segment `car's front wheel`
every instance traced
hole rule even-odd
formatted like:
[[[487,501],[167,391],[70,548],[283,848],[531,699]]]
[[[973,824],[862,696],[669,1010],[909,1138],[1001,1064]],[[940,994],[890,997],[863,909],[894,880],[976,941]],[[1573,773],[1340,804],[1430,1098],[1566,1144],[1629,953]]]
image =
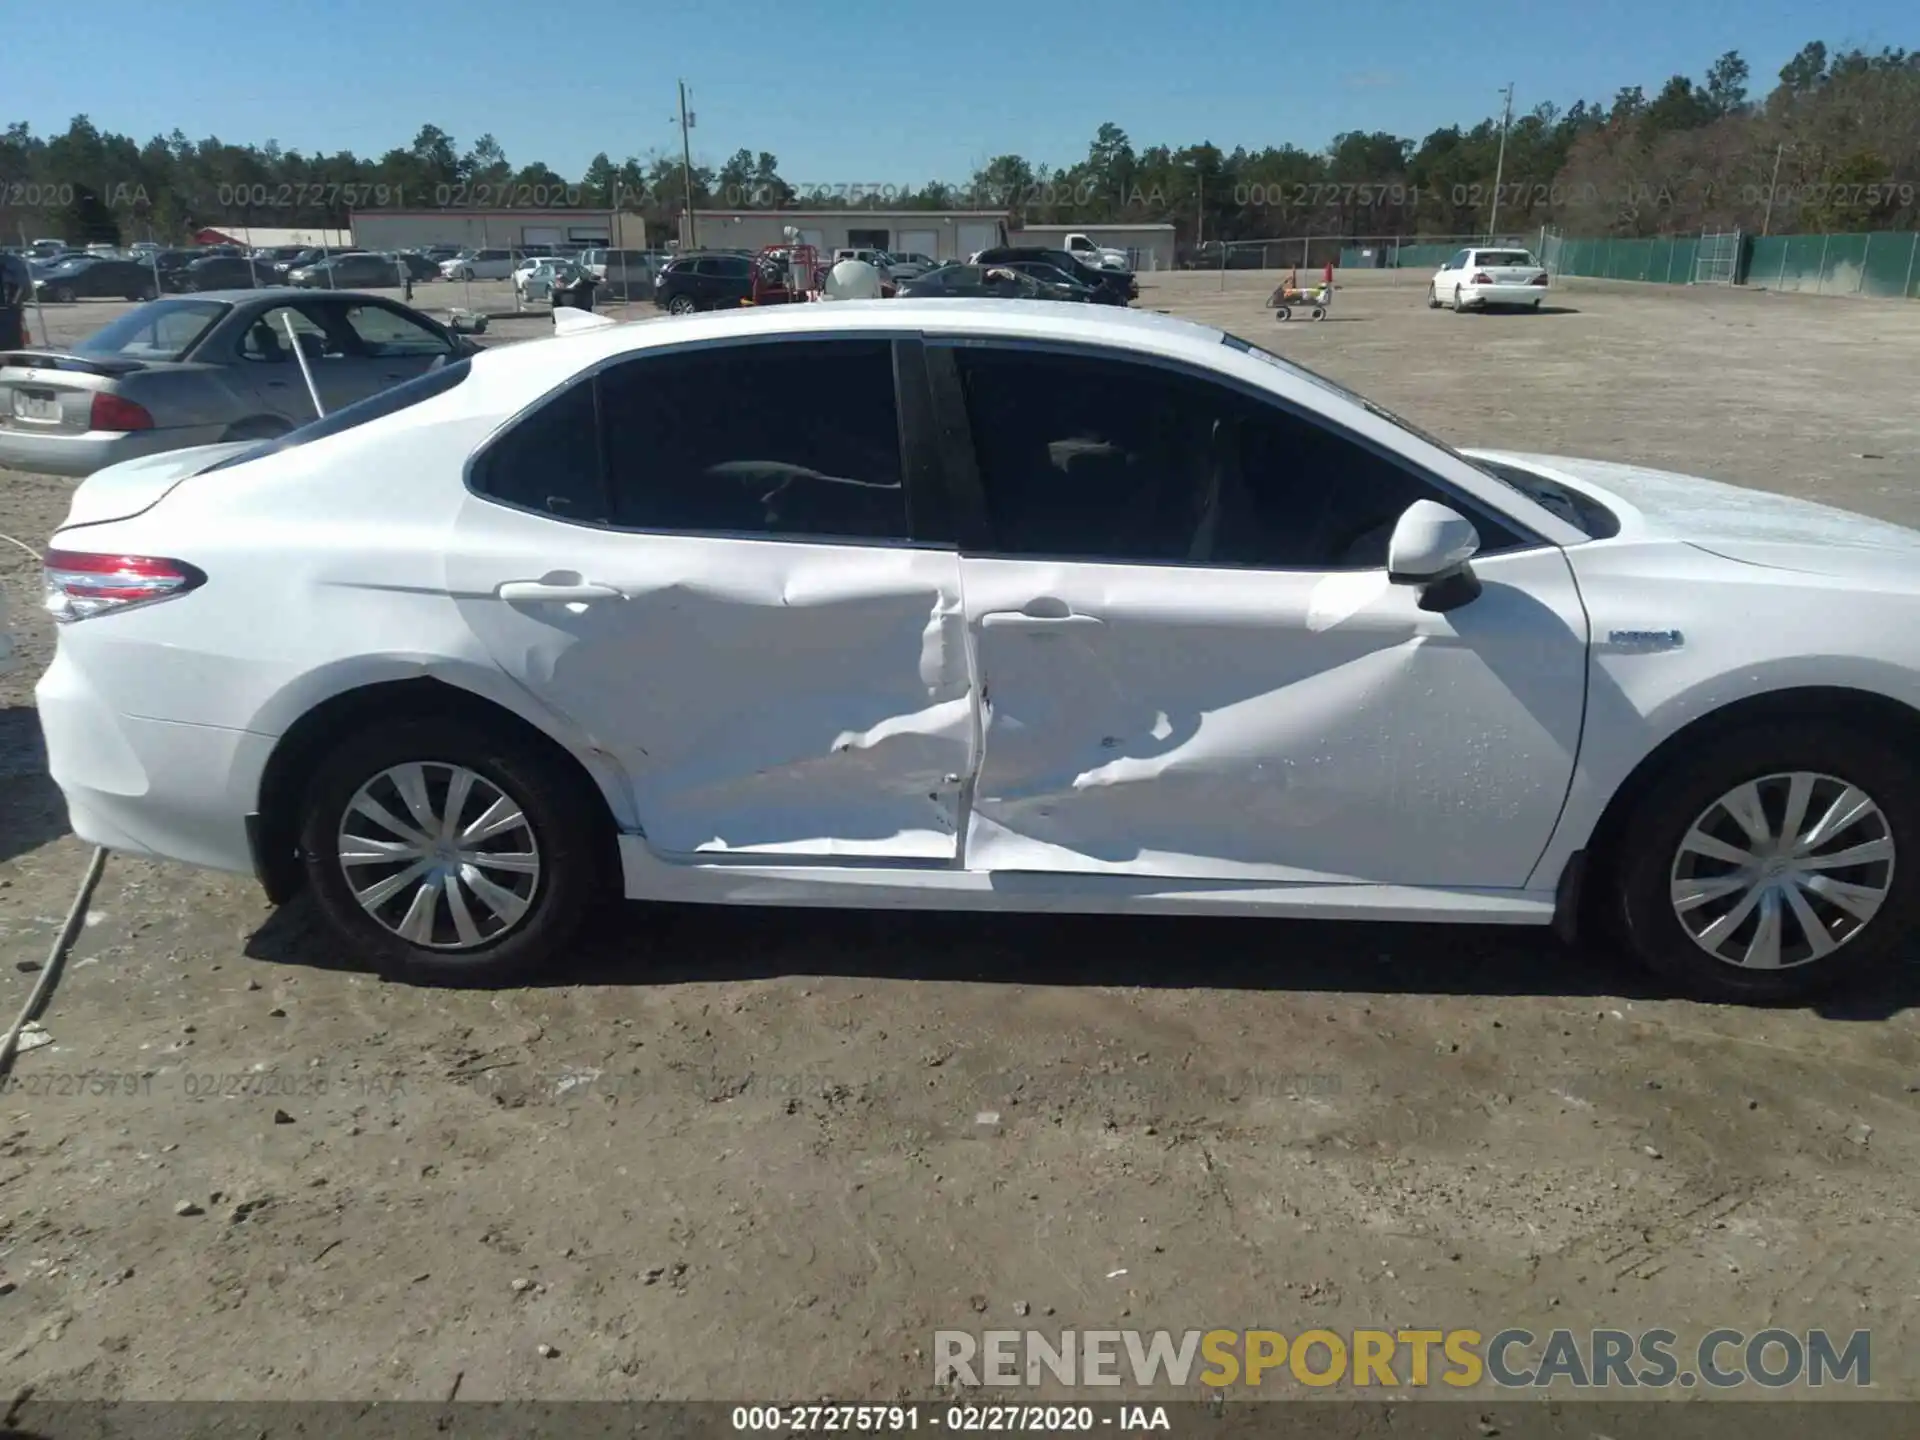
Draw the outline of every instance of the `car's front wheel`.
[[[584,781],[543,748],[500,730],[452,718],[394,720],[348,739],[321,762],[306,793],[299,844],[319,908],[340,935],[407,979],[432,983],[493,984],[526,977],[554,963],[602,893],[604,869],[593,800]]]
[[[1705,998],[1749,1002],[1804,999],[1876,966],[1907,940],[1920,916],[1920,774],[1902,751],[1874,734],[1816,722],[1788,721],[1715,736],[1648,791],[1615,838],[1618,898],[1628,940],[1647,964]]]
[[[1428,309],[1441,309],[1442,303],[1437,292],[1437,284],[1430,284],[1429,294],[1427,298]]]

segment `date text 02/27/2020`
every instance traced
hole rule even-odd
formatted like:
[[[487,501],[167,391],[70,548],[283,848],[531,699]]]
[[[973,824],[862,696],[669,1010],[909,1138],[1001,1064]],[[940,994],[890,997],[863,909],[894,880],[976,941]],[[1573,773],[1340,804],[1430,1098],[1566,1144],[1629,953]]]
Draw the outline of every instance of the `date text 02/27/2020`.
[[[908,1433],[924,1430],[962,1434],[1003,1433],[1088,1433],[1101,1429],[1170,1431],[1173,1427],[1166,1406],[1132,1404],[1100,1405],[961,1405],[909,1402],[891,1405],[817,1404],[734,1406],[730,1414],[732,1430],[744,1433]]]

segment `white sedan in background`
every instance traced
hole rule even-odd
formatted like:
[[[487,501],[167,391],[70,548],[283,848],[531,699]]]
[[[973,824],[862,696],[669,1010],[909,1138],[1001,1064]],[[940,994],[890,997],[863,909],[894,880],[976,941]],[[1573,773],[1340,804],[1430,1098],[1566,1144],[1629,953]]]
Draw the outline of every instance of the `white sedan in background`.
[[[1523,308],[1538,310],[1549,288],[1549,274],[1529,251],[1503,247],[1462,249],[1449,258],[1436,273],[1430,287],[1428,302],[1430,309],[1448,305],[1458,314],[1470,309]]]
[[[44,561],[58,654],[36,691],[53,774],[85,841],[259,877],[276,903],[305,883],[343,941],[414,979],[488,983],[556,967],[598,897],[710,903],[1457,921],[1558,927],[1608,919],[1642,959],[1698,994],[1745,1001],[1805,996],[1897,955],[1920,915],[1920,533],[1797,500],[1619,465],[1451,449],[1353,393],[1229,334],[1150,313],[1014,302],[893,300],[722,312],[667,325],[578,322],[576,334],[484,351],[269,443],[166,454],[105,469],[81,485]]]
[[[513,274],[512,279],[516,293],[522,302],[550,299],[556,277],[564,275],[568,284],[577,279],[584,273],[581,266],[572,260],[564,257],[535,257],[522,262]]]

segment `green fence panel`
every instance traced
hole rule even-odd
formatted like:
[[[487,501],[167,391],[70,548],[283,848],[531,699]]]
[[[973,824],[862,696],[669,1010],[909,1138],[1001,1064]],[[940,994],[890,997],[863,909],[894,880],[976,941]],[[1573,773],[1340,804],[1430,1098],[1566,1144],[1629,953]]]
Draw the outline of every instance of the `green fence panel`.
[[[1863,275],[1860,294],[1893,299],[1920,293],[1920,256],[1920,232],[1881,232],[1866,237],[1870,243],[1863,261]]]
[[[1691,236],[1674,240],[1669,265],[1669,277],[1672,284],[1691,284],[1694,278],[1698,248],[1698,238]]]
[[[1870,247],[1868,236],[1863,234],[1838,234],[1825,237],[1818,288],[1824,294],[1848,295],[1858,293],[1864,276],[1866,258]]]

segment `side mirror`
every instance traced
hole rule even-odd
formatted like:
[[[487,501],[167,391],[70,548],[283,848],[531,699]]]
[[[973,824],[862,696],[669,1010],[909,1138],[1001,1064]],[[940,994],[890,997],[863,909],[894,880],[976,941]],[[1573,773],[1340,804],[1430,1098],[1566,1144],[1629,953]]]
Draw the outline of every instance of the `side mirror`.
[[[1449,610],[1468,603],[1482,592],[1469,564],[1481,541],[1472,523],[1452,509],[1433,500],[1420,500],[1409,506],[1396,523],[1388,547],[1388,577],[1391,583],[1421,587],[1420,608],[1435,611]]]

